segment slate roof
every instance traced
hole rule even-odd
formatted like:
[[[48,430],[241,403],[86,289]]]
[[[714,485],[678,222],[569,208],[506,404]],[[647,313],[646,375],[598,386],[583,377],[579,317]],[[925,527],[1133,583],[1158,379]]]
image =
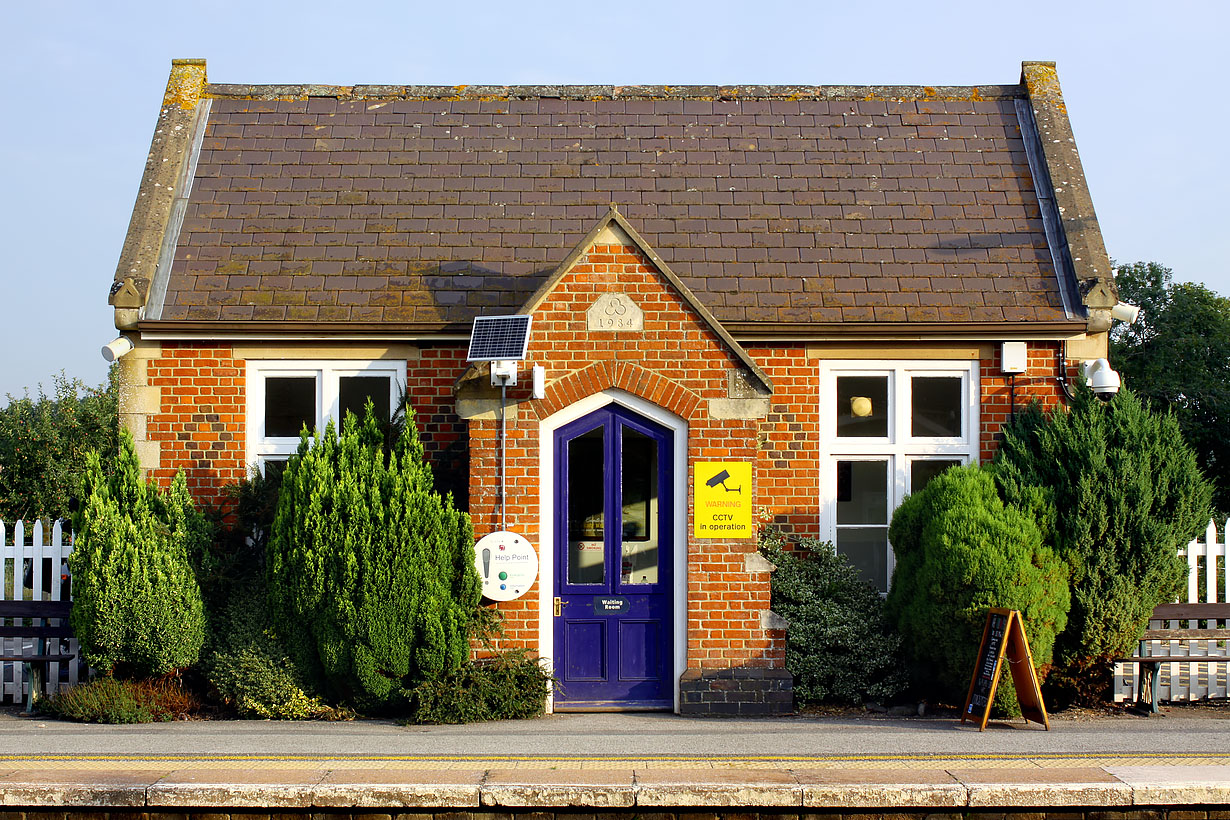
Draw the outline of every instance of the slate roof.
[[[519,307],[613,203],[718,320],[733,328],[800,326],[815,323],[1074,323],[1072,273],[1057,273],[1022,129],[1024,87],[856,89],[812,87],[735,89],[500,88],[496,89],[255,87],[208,85],[208,115],[161,305],[152,299],[142,326],[208,322],[369,324],[406,323],[443,329],[464,327],[478,313],[511,312]]]

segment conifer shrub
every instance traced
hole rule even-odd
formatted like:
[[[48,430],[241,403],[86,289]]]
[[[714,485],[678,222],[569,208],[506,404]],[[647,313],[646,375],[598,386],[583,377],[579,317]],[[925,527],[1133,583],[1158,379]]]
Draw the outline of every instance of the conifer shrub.
[[[1072,604],[1067,626],[1056,642],[1056,673],[1050,684],[1055,698],[1096,703],[1109,697],[1111,659],[1129,654],[1156,604],[1173,601],[1183,588],[1187,568],[1176,551],[1205,527],[1210,515],[1212,485],[1201,475],[1194,453],[1186,444],[1173,417],[1151,412],[1127,388],[1105,403],[1081,385],[1069,407],[1046,412],[1032,405],[1007,426],[996,460],[996,478],[1006,500],[1046,512],[1042,519],[1057,552],[1071,569]]]
[[[1044,542],[1035,519],[1002,501],[989,470],[975,466],[949,469],[929,482],[921,492],[907,497],[892,518],[889,535],[897,561],[886,606],[899,631],[913,687],[923,696],[951,704],[963,704],[974,668],[988,609],[996,606],[1021,611],[1034,662],[1043,675],[1051,660],[1055,638],[1065,626],[1070,602],[1067,567]],[[996,694],[995,707],[1003,714],[1016,715],[1021,712],[1006,666]]]
[[[409,708],[406,694],[420,684],[459,670],[468,659],[470,627],[482,593],[475,566],[470,518],[436,491],[411,417],[388,452],[370,405],[363,421],[348,415],[339,437],[331,424],[315,438],[305,433],[284,474],[268,552],[268,584],[271,613],[297,666],[329,700],[369,712],[403,712]]]
[[[449,674],[420,683],[409,695],[412,706],[411,722],[421,724],[456,724],[480,721],[530,718],[543,714],[551,677],[538,659],[521,650],[507,650],[490,657],[467,662]]]
[[[218,533],[200,574],[210,624],[202,657],[202,669],[215,695],[227,709],[244,718],[289,720],[306,719],[332,719],[346,716],[315,695],[290,656],[273,625],[269,609],[266,572],[266,553],[278,492],[279,480],[256,471],[247,479],[227,487],[228,515],[219,515]]]
[[[857,704],[869,700],[890,701],[904,689],[906,682],[900,655],[900,638],[884,617],[883,600],[874,586],[862,578],[846,557],[836,553],[831,543],[809,538],[800,538],[796,550],[787,550],[785,536],[776,528],[766,527],[760,531],[760,551],[777,568],[771,575],[771,609],[789,621],[786,633],[786,667],[792,673],[795,701]]]
[[[111,475],[104,475],[98,453],[88,454],[84,479],[85,499],[76,521],[76,542],[68,561],[73,580],[71,622],[85,659],[93,668],[122,677],[159,677],[197,662],[205,635],[205,618],[200,590],[189,559],[205,552],[211,530],[189,495],[183,473],[178,473],[165,493],[142,479],[131,434],[121,430],[119,451]]]

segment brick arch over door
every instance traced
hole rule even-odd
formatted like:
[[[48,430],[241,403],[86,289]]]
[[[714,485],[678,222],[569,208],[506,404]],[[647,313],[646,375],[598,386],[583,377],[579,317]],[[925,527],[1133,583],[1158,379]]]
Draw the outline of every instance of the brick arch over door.
[[[674,381],[634,363],[611,361],[601,361],[557,379],[548,386],[544,400],[530,403],[540,421],[588,396],[597,394],[611,388],[617,388],[639,397],[688,421],[693,420],[702,401],[699,395]]]

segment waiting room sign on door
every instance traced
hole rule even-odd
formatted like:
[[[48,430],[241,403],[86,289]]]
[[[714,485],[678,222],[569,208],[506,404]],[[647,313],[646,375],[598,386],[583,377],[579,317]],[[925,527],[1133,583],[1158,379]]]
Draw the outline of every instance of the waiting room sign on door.
[[[751,538],[755,536],[753,521],[752,463],[748,462],[699,462],[694,465],[694,537],[701,539],[730,539]]]

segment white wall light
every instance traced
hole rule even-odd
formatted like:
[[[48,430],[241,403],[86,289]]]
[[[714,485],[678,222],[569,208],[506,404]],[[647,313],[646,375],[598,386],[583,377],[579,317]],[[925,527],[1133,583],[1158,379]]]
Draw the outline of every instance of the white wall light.
[[[541,365],[535,364],[532,368],[532,398],[539,401],[545,397],[545,367]]]
[[[1124,302],[1120,302],[1110,309],[1112,318],[1131,324],[1135,322],[1140,314],[1141,307]]]
[[[127,336],[120,336],[101,347],[101,353],[104,359],[108,362],[114,362],[134,349],[135,345]]]

